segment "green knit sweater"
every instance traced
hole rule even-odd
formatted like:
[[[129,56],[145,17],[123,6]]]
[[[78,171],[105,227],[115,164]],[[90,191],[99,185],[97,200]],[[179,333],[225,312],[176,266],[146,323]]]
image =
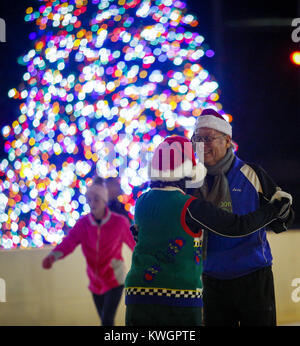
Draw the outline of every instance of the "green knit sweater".
[[[125,281],[126,304],[146,304],[151,303],[156,304],[190,306],[202,306],[201,298],[202,286],[201,278],[202,270],[201,252],[202,240],[202,230],[195,234],[185,225],[185,213],[188,206],[194,197],[184,194],[179,188],[164,189],[152,189],[141,196],[136,202],[135,215],[135,223],[138,228],[138,241],[133,253],[131,268]]]

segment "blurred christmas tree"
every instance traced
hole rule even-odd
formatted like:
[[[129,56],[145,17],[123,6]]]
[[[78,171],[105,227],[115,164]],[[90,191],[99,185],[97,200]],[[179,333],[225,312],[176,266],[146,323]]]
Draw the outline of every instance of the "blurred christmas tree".
[[[218,84],[199,63],[202,58],[213,56],[213,51],[203,44],[204,38],[194,30],[199,25],[194,15],[188,14],[185,2],[176,0],[118,0],[39,0],[43,3],[36,12],[31,6],[26,11],[25,21],[36,21],[39,30],[30,34],[33,48],[18,61],[27,67],[20,87],[9,90],[9,97],[21,100],[19,117],[9,126],[5,126],[2,131],[8,156],[0,161],[0,237],[2,249],[16,248],[41,247],[46,243],[56,244],[61,241],[65,229],[73,226],[82,214],[90,212],[85,197],[86,188],[95,172],[104,177],[120,175],[123,194],[120,199],[132,217],[136,197],[141,193],[147,182],[147,162],[154,149],[167,135],[180,134],[190,138],[196,118],[204,108],[211,107],[223,112],[219,99]]]

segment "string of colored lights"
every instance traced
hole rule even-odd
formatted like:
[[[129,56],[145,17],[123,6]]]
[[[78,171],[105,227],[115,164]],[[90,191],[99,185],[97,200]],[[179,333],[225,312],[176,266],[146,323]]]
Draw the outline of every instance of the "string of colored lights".
[[[204,42],[204,38],[197,32],[198,22],[195,16],[187,12],[186,3],[178,0],[47,0],[39,0],[42,4],[37,11],[30,7],[26,9],[25,21],[35,21],[38,29],[29,36],[32,47],[18,62],[26,67],[21,87],[10,89],[7,96],[20,101],[19,116],[11,125],[2,129],[7,157],[0,161],[0,245],[3,249],[41,247],[45,244],[55,245],[61,241],[67,229],[73,226],[80,216],[90,211],[85,197],[86,189],[95,173],[105,177],[120,175],[123,194],[118,198],[133,217],[135,200],[147,186],[147,163],[154,149],[167,135],[180,134],[190,138],[196,118],[204,108],[211,107],[219,111],[231,121],[232,117],[224,112],[219,101],[218,84],[200,63],[201,59],[213,57],[214,53]]]

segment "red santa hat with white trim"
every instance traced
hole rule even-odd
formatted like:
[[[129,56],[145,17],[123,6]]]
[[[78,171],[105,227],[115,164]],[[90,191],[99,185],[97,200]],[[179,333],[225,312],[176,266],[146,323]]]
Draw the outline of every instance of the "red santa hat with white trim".
[[[232,138],[232,128],[229,122],[225,120],[223,116],[213,109],[212,108],[208,108],[208,109],[203,110],[201,114],[197,119],[195,127],[196,130],[204,127],[211,128],[228,135]]]
[[[193,183],[197,183],[203,181],[207,171],[204,165],[200,162],[196,163],[195,155],[191,141],[184,137],[180,136],[170,136],[165,139],[155,150],[151,161],[148,168],[149,178],[153,181],[174,182],[186,178],[190,178]]]

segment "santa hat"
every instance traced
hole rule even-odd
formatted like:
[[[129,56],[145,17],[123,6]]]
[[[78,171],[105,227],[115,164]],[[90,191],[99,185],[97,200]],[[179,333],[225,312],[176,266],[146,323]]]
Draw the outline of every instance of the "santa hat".
[[[196,130],[204,127],[211,128],[228,135],[232,138],[232,128],[229,122],[228,122],[217,112],[213,109],[205,109],[197,119],[195,129]]]
[[[192,146],[192,142],[187,139],[187,138],[179,136],[169,136],[155,150],[151,161],[149,165],[149,176],[152,181],[156,181],[171,182],[178,181],[184,178],[191,178],[192,182],[197,183],[204,180],[206,173],[206,169],[202,163],[196,163],[195,154]]]

